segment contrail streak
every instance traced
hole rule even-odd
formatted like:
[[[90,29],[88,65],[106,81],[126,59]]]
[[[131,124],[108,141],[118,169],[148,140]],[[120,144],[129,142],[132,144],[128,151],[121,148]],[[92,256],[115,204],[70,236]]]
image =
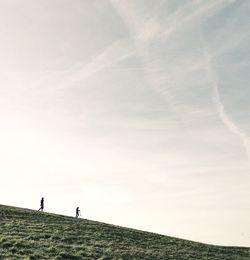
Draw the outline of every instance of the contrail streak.
[[[212,68],[211,56],[207,48],[206,48],[205,52],[206,58],[206,64],[207,74],[209,78],[212,83],[213,91],[213,102],[215,103],[218,113],[219,117],[224,125],[226,126],[229,131],[240,139],[243,147],[245,150],[248,161],[249,169],[250,167],[250,142],[248,136],[233,122],[227,114],[226,115],[225,109],[220,97],[219,88],[219,84],[217,76],[215,72]]]

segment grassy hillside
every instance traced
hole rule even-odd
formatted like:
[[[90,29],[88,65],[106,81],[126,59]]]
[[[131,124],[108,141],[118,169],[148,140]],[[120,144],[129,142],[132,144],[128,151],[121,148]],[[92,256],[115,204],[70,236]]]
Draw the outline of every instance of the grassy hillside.
[[[185,259],[192,259],[245,260],[250,259],[250,248],[212,246],[166,236],[124,228],[92,221],[45,213],[24,209],[0,205],[0,259],[88,259],[176,259],[180,260]]]

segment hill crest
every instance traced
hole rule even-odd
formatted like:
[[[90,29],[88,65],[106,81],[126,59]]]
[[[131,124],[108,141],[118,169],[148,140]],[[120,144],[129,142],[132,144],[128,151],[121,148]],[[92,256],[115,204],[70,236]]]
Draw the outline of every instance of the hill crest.
[[[17,259],[23,258],[28,259],[132,259],[168,259],[189,260],[193,259],[230,260],[250,260],[250,248],[242,247],[230,247],[209,245],[177,238],[112,225],[84,219],[78,219],[71,217],[42,212],[38,212],[33,210],[1,205],[0,206],[0,258]]]

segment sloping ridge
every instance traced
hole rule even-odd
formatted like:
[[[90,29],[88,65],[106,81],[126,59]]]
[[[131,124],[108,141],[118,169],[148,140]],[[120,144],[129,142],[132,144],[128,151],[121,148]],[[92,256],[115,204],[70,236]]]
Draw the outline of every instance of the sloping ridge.
[[[250,260],[250,248],[238,247],[226,247],[209,245],[171,237],[111,225],[83,219],[77,219],[60,215],[39,212],[32,210],[0,205],[0,258],[3,259],[151,259],[168,259],[187,260],[191,259],[232,260]]]

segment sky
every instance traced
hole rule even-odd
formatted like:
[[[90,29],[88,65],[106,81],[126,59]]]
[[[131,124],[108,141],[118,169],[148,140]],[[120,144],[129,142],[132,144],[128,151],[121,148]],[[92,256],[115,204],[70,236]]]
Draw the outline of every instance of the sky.
[[[0,204],[38,209],[41,197],[45,197],[45,211],[74,216],[76,206],[80,207],[84,218],[212,244],[250,246],[250,89],[249,85],[250,53],[250,1],[244,0],[105,0],[101,1],[95,0],[0,0],[0,175]]]

